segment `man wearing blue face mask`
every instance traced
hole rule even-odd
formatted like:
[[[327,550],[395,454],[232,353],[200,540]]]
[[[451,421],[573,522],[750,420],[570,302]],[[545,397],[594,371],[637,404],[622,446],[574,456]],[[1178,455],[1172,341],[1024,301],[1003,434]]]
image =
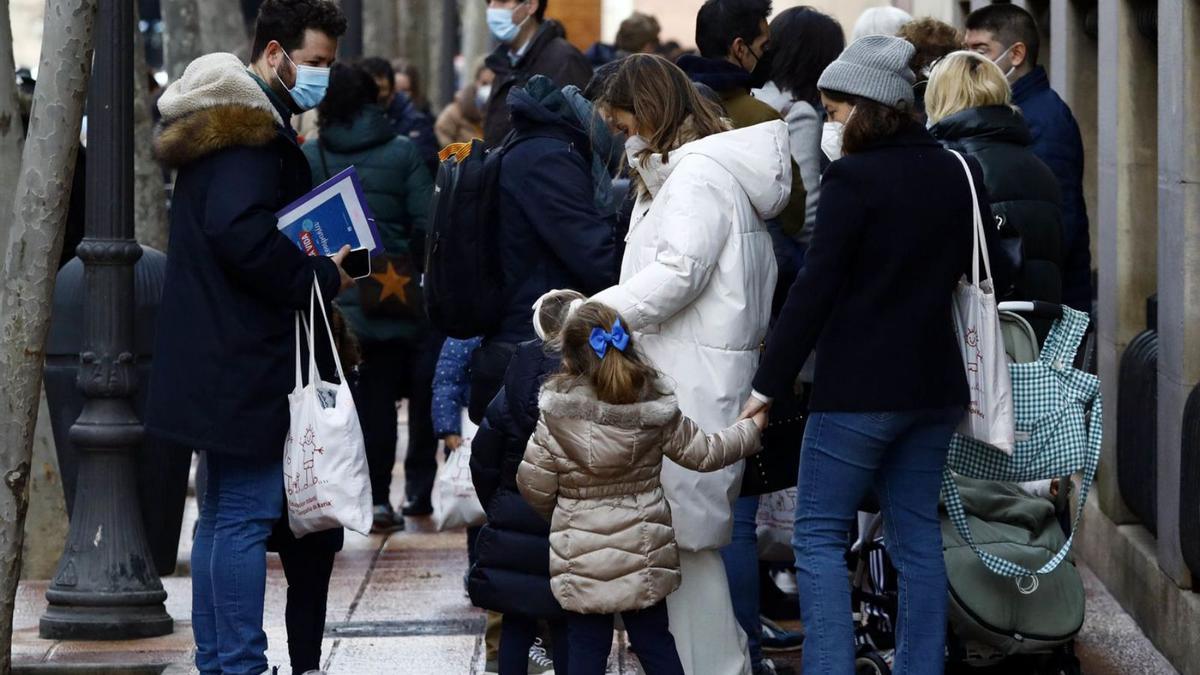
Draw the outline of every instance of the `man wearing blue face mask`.
[[[488,57],[486,64],[496,75],[484,113],[484,140],[489,147],[499,146],[512,128],[508,105],[508,94],[512,89],[523,87],[535,75],[544,75],[559,87],[574,85],[582,89],[592,77],[592,66],[586,57],[565,39],[565,33],[561,23],[544,20],[549,0],[475,0],[487,3],[487,21],[491,34],[500,43],[495,52]]]
[[[349,248],[330,258],[307,256],[278,230],[275,213],[311,189],[311,172],[288,119],[320,103],[346,20],[332,0],[265,0],[259,11],[250,67],[231,54],[210,54],[195,60],[158,100],[163,123],[154,142],[159,158],[177,172],[170,218],[171,238],[148,399],[146,430],[184,450],[206,452],[208,480],[192,551],[192,619],[198,671],[203,674],[255,674],[267,671],[266,637],[262,629],[266,539],[284,511],[282,455],[289,421],[287,397],[293,386],[295,310],[307,308],[315,278],[328,299],[353,283],[340,266]]]
[[[1089,222],[1083,191],[1084,152],[1079,127],[1069,107],[1051,87],[1044,67],[1038,65],[1040,35],[1035,19],[1025,9],[1011,4],[987,5],[971,13],[966,19],[966,42],[969,49],[987,57],[999,66],[1012,86],[1013,101],[1023,113],[1033,139],[1032,151],[1052,170],[1062,191],[1063,253],[1064,257],[1062,294],[1065,303],[1080,311],[1090,312],[1093,298]]]

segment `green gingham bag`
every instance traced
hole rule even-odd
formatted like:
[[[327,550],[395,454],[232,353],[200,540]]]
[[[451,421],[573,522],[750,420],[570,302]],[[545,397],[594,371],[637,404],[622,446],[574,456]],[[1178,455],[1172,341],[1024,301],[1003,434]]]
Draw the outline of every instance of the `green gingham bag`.
[[[1102,437],[1102,401],[1098,377],[1073,368],[1074,358],[1090,321],[1086,314],[1064,306],[1062,318],[1053,325],[1039,359],[1033,362],[1009,364],[1013,390],[1016,443],[1012,456],[974,439],[957,434],[953,437],[942,483],[942,495],[946,510],[958,533],[992,573],[1007,577],[1026,577],[1051,573],[1068,556],[1100,458]],[[1080,473],[1082,477],[1077,510],[1071,534],[1059,552],[1038,570],[1031,570],[980,549],[973,539],[955,479],[955,473],[975,479],[1012,482],[1025,482],[1058,478]]]

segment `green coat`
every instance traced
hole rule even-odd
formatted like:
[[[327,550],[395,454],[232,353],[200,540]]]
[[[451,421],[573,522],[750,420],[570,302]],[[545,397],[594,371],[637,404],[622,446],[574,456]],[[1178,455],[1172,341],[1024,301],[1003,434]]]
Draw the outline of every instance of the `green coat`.
[[[370,104],[351,124],[322,127],[319,138],[306,142],[303,149],[312,170],[314,184],[318,184],[350,166],[354,166],[359,174],[368,205],[375,219],[383,248],[390,254],[410,253],[418,258],[422,255],[421,244],[426,230],[433,187],[432,181],[415,145],[407,139],[395,134],[382,108]],[[363,316],[357,289],[351,289],[338,297],[338,303],[360,340],[367,343],[400,340],[413,341],[425,328],[414,321]]]

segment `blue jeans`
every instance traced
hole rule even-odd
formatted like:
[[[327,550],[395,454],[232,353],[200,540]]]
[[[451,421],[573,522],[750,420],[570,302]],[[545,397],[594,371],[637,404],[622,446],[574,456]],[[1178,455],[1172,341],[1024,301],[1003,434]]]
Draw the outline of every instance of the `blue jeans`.
[[[939,674],[943,672],[947,614],[947,584],[938,511],[940,483],[951,434],[965,412],[960,408],[926,411],[885,413],[814,413],[808,422],[801,458],[794,540],[802,616],[807,634],[803,658],[803,672],[827,675],[853,675],[855,655],[850,592],[844,555],[858,507],[871,490],[875,491],[883,511],[886,546],[899,575],[899,609],[895,671],[896,675]]]
[[[759,505],[759,496],[746,496],[737,498],[733,507],[733,526],[731,543],[721,549],[721,553],[727,574],[735,617],[747,636],[749,653],[753,667],[758,668],[763,659],[761,644],[762,630],[760,614],[759,561],[758,557],[756,516]]]
[[[683,670],[673,637],[670,631],[667,605],[665,601],[646,609],[620,613],[632,648],[647,675],[685,675]],[[568,613],[567,620],[568,639],[570,647],[569,668],[570,675],[604,675],[612,646],[614,621],[613,615]]]
[[[197,647],[196,666],[203,675],[256,675],[267,670],[267,639],[262,627],[266,578],[266,540],[284,511],[282,460],[264,461],[207,453],[208,483],[192,550],[193,633]]]

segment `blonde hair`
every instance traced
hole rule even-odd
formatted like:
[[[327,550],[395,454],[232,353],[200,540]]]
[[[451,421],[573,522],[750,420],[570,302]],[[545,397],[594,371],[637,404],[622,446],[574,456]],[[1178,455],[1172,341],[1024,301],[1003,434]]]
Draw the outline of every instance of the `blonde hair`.
[[[587,299],[583,294],[573,290],[553,290],[542,295],[534,306],[535,310],[533,318],[535,331],[544,342],[551,343],[557,340],[569,315],[572,304],[577,301],[581,302]]]
[[[953,114],[972,108],[1001,105],[1012,106],[1012,95],[1010,86],[1004,74],[997,65],[984,56],[970,51],[955,51],[936,63],[931,72],[925,96],[926,111],[930,122],[935,123]]]
[[[636,403],[650,399],[658,389],[659,373],[646,362],[635,346],[629,326],[614,309],[598,302],[586,302],[568,316],[561,332],[562,368],[551,380],[551,386],[563,392],[581,384],[591,385],[600,401],[617,405]],[[590,344],[591,332],[597,327],[611,333],[618,320],[631,339],[623,352],[610,344],[601,358]]]

